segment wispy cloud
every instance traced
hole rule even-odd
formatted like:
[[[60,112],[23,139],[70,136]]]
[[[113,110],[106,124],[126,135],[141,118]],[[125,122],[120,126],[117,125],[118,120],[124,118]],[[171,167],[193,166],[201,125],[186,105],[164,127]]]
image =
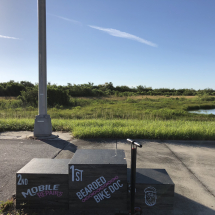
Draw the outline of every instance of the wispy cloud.
[[[82,23],[78,21],[71,19],[60,16],[55,15],[51,14],[48,14],[59,18],[73,23],[74,24],[82,25]]]
[[[87,25],[90,27],[107,33],[111,35],[112,36],[124,38],[134,40],[139,42],[150,46],[157,47],[157,45],[156,44],[146,40],[134,35],[124,32],[114,29],[110,28],[102,28],[97,26]]]
[[[18,39],[19,41],[19,38],[12,37],[0,35],[0,38],[13,39]]]

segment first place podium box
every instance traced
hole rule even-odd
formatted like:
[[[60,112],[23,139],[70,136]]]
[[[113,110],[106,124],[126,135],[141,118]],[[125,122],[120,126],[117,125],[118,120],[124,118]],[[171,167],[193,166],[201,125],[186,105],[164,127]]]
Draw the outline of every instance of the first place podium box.
[[[16,173],[16,208],[58,208],[69,209],[69,202],[68,197],[69,199],[68,184],[68,164],[71,159],[46,159],[34,158],[32,160]]]
[[[127,163],[125,158],[125,154],[123,150],[113,150],[109,149],[101,150],[97,149],[93,150],[83,149],[77,150],[69,164],[69,208],[75,210],[116,210],[127,210]]]
[[[154,209],[163,210],[173,209],[174,197],[174,188],[175,186],[165,169],[145,169],[137,168],[136,171],[136,183],[135,188],[136,186],[135,201],[135,206],[141,207],[143,209]],[[128,171],[128,187],[130,184],[131,171],[129,168]],[[130,202],[130,194],[129,192],[128,199]]]

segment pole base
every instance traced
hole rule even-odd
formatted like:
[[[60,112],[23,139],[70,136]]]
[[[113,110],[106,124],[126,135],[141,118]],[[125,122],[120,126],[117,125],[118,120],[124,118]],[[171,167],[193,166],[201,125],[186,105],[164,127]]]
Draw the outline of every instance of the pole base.
[[[34,137],[48,137],[52,135],[52,127],[50,115],[44,114],[46,115],[37,115],[35,120],[34,129]]]
[[[30,135],[26,138],[28,139],[41,140],[55,140],[59,138],[59,135],[44,136],[36,136]]]

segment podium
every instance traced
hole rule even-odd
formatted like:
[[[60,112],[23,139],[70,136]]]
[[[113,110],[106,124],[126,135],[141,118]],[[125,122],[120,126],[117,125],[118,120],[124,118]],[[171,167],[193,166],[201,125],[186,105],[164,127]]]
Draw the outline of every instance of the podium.
[[[31,209],[38,208],[47,208],[56,209],[58,208],[76,210],[80,211],[84,210],[93,211],[105,210],[114,211],[126,211],[131,209],[132,205],[145,209],[173,209],[174,191],[175,186],[165,169],[136,169],[136,192],[132,191],[131,188],[131,169],[127,168],[127,164],[124,150],[100,149],[81,149],[76,151],[72,159],[50,159],[34,158],[16,173],[16,208],[27,208]],[[131,190],[134,197],[131,199]]]
[[[77,150],[75,154],[69,163],[69,209],[103,210],[112,208],[115,210],[126,210],[127,206],[126,204],[127,198],[127,165],[125,157],[125,154],[123,150],[113,150],[109,149],[103,150],[95,149],[97,150],[80,149],[82,150]]]
[[[171,209],[173,208],[174,200],[174,188],[175,186],[165,169],[147,169],[137,168],[136,171],[136,184],[135,201],[135,205],[143,209],[156,209],[160,210],[164,209],[166,210]],[[128,169],[128,187],[130,187],[130,177],[131,171],[132,170]],[[130,195],[128,195],[128,201],[130,201]],[[129,188],[128,191],[129,193]]]
[[[69,196],[68,187],[68,167],[69,159],[44,159],[34,158],[32,160],[16,173],[16,208],[61,208],[68,209],[68,200]]]

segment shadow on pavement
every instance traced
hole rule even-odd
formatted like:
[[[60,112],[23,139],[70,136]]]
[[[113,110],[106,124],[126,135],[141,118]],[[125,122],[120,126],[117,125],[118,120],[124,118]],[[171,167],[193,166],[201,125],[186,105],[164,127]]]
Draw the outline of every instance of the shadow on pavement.
[[[171,145],[184,146],[196,148],[206,147],[209,148],[213,148],[214,150],[215,146],[215,141],[180,141],[174,140],[176,141],[167,140],[166,141],[162,141],[162,143],[166,143]]]
[[[49,140],[44,139],[38,140],[36,141],[40,141],[50,145],[54,147],[59,149],[59,151],[51,158],[53,159],[57,157],[62,151],[66,151],[63,153],[66,153],[71,152],[68,154],[70,154],[69,158],[72,158],[72,155],[76,152],[77,148],[78,147],[74,144],[68,141],[58,138],[59,139],[53,140],[49,139]],[[65,155],[64,158],[66,158]],[[68,158],[68,155],[67,156]]]

